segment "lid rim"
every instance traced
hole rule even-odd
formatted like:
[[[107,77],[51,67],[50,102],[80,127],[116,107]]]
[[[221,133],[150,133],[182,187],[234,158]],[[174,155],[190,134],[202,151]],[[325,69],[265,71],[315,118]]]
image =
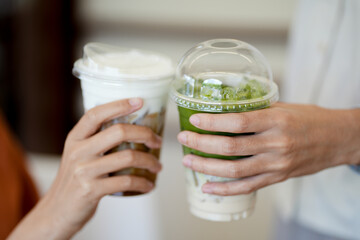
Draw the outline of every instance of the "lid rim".
[[[75,61],[72,71],[73,75],[79,78],[83,77],[86,78],[98,78],[110,82],[116,82],[130,80],[145,81],[172,77],[175,73],[175,64],[171,58],[159,52],[135,48],[128,48],[96,42],[89,42],[83,48],[83,56]],[[152,63],[152,67],[146,66],[132,66],[124,65],[123,67],[110,65],[102,63],[102,58],[108,59],[106,52],[110,49],[113,52],[121,54],[130,54],[131,56],[140,54],[140,58]],[[132,64],[139,58],[131,59],[127,61]],[[157,66],[162,67],[149,72],[148,69],[152,69]],[[159,62],[154,63],[153,60],[154,56]],[[101,61],[96,59],[102,56]],[[95,58],[95,67],[92,64]],[[127,56],[122,55],[119,57],[123,58]],[[99,47],[102,51],[97,52]],[[110,58],[110,62],[115,60]],[[110,70],[105,68],[110,67]]]
[[[164,81],[169,78],[173,78],[174,77],[174,73],[168,74],[164,74],[156,76],[150,76],[152,77],[146,76],[142,76],[136,75],[138,76],[124,75],[113,76],[97,74],[82,71],[78,68],[73,67],[72,71],[73,75],[82,80],[93,81],[95,81],[95,79],[100,79],[109,83],[114,83],[130,81],[139,81],[164,80]],[[89,79],[84,79],[87,78]]]
[[[222,108],[217,110],[216,107],[223,107],[226,109],[226,112],[231,112],[231,109],[228,109],[228,107],[232,106],[234,110],[238,110],[244,107],[252,107],[249,105],[256,106],[261,105],[261,103],[268,103],[266,107],[271,105],[279,100],[278,86],[275,82],[271,82],[271,91],[266,95],[259,98],[250,99],[227,102],[222,101],[214,102],[208,102],[201,99],[192,98],[179,93],[172,85],[169,94],[171,99],[179,106],[185,107],[190,109],[208,112],[223,112]],[[206,109],[202,109],[195,107],[191,107],[191,105],[202,106],[206,106]],[[181,103],[181,101],[191,103],[193,104],[187,104]]]

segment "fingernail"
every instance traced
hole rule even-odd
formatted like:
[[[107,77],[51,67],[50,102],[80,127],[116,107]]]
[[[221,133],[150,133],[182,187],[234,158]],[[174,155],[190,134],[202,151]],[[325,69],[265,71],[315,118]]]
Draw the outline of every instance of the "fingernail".
[[[152,145],[149,147],[156,149],[157,149],[161,148],[162,144],[162,138],[160,136],[156,135],[155,136],[155,141],[152,141],[150,145]]]
[[[192,164],[192,156],[190,155],[186,155],[183,159],[183,163],[185,166],[190,168]]]
[[[213,189],[211,185],[207,184],[204,184],[202,187],[202,191],[205,193],[210,193],[208,194],[213,193]]]
[[[158,173],[162,170],[162,166],[160,163],[158,166],[151,170],[153,173]]]
[[[142,100],[139,98],[132,98],[128,100],[129,104],[133,107],[137,107],[141,105]]]
[[[183,132],[180,132],[178,135],[178,139],[180,143],[185,144],[186,144],[187,138],[187,133]]]
[[[192,115],[189,120],[192,124],[192,125],[197,126],[199,126],[200,122],[200,118],[198,116],[194,115]]]
[[[158,135],[155,135],[155,137],[158,143],[161,145],[162,141],[162,137]]]

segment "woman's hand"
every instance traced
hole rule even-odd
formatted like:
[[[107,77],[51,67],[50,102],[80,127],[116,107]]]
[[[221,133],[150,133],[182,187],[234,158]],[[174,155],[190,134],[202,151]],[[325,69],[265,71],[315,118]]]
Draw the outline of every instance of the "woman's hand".
[[[113,153],[103,156],[102,154],[125,141],[130,142],[143,143],[150,148],[160,148],[162,139],[146,127],[127,124],[117,124],[99,132],[101,125],[114,118],[127,115],[140,109],[142,105],[142,99],[128,99],[114,102],[93,108],[86,113],[68,135],[66,140],[60,168],[56,178],[50,190],[18,227],[9,239],[68,239],[74,234],[92,217],[101,198],[106,195],[118,192],[128,191],[149,192],[154,188],[153,184],[144,178],[128,175],[107,177],[109,173],[130,167],[144,168],[154,173],[161,171],[161,165],[156,157],[150,154],[133,150],[126,150]]]
[[[202,188],[203,192],[219,195],[233,195],[250,193],[260,188],[295,177],[311,174],[327,168],[343,164],[360,164],[360,110],[331,110],[309,105],[297,105],[278,103],[270,108],[251,112],[220,114],[196,114],[190,117],[190,122],[195,126],[201,129],[217,132],[246,133],[256,133],[252,135],[245,135],[232,137],[200,134],[188,131],[181,132],[178,136],[179,142],[189,147],[203,152],[230,156],[253,155],[248,158],[234,161],[214,159],[208,159],[193,155],[184,156],[183,161],[184,165],[196,171],[207,174],[217,176],[244,179],[223,183],[205,183]]]

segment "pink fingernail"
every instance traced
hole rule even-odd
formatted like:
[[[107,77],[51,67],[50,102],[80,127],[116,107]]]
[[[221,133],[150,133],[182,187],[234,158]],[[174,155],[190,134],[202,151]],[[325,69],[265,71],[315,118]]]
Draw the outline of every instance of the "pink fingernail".
[[[162,166],[159,162],[159,165],[155,168],[153,172],[155,173],[159,173],[162,169]]]
[[[207,193],[211,194],[213,191],[213,187],[212,186],[208,184],[204,184],[202,187],[202,191],[205,193]]]
[[[162,137],[157,135],[155,135],[157,141],[159,145],[159,148],[161,146],[162,142]]]
[[[141,105],[142,100],[139,98],[132,98],[128,100],[129,104],[133,107],[137,107]]]
[[[187,138],[187,133],[183,132],[180,132],[178,135],[178,139],[180,143],[185,144],[186,144]]]
[[[200,118],[198,116],[194,115],[192,115],[189,120],[194,126],[199,126],[200,122]]]
[[[192,164],[192,159],[191,155],[188,155],[183,158],[183,163],[185,166],[190,168]]]

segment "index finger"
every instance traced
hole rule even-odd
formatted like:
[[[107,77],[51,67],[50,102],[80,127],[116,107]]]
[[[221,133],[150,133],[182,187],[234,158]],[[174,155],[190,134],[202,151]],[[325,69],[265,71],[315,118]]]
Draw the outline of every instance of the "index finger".
[[[236,113],[212,114],[203,113],[197,114],[192,115],[189,120],[191,124],[198,128],[209,131],[219,132],[240,133],[262,132],[271,128],[274,124],[273,118],[273,114],[270,109],[264,109],[255,111]]]
[[[79,140],[87,138],[97,132],[103,123],[111,120],[115,118],[127,115],[136,111],[141,108],[143,103],[140,98],[132,98],[130,99],[124,99],[101,105],[95,107],[87,111],[82,117],[69,134],[69,138],[73,138],[74,139]]]

